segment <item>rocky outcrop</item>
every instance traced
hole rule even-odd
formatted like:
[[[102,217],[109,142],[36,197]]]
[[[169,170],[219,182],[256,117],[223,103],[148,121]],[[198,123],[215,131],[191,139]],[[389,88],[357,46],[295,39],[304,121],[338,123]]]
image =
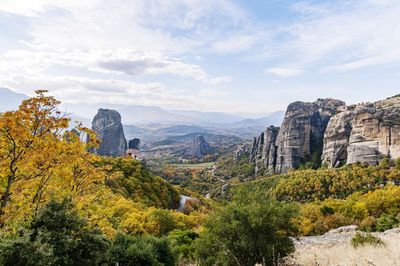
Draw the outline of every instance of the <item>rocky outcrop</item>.
[[[236,160],[240,160],[248,156],[249,154],[248,148],[245,144],[241,144],[240,146],[239,144],[234,152],[234,157]]]
[[[214,150],[208,143],[201,134],[194,139],[193,140],[189,147],[187,148],[183,151],[183,157],[188,158],[194,159],[195,158],[200,159],[207,155],[211,154],[215,151]]]
[[[139,138],[135,138],[130,140],[129,139],[128,145],[128,149],[140,150],[140,140]]]
[[[250,162],[255,163],[255,175],[271,173],[275,172],[277,153],[276,139],[279,131],[279,128],[272,126],[270,126],[257,138],[254,139],[253,144],[251,151],[250,158]]]
[[[350,111],[344,111],[332,117],[327,126],[324,137],[324,145],[322,157],[322,161],[330,167],[337,167],[346,163],[347,162],[348,154],[349,139],[351,134],[352,128],[352,121],[354,117],[354,113]]]
[[[319,99],[314,102],[294,102],[288,106],[283,122],[280,128],[272,126],[268,127],[259,137],[254,139],[252,148],[250,154],[250,162],[255,163],[255,175],[278,173],[283,173],[293,168],[298,168],[301,164],[314,160],[316,164],[320,163],[323,146],[323,141],[325,130],[330,119],[337,111],[345,109],[345,103],[341,101],[333,99]]]
[[[324,162],[333,167],[338,165],[338,162],[345,162],[349,164],[360,162],[375,165],[384,157],[395,159],[400,157],[400,97],[395,97],[374,103],[356,105],[350,108],[346,111],[338,114],[331,119],[325,136],[323,158]]]
[[[294,102],[288,106],[284,120],[279,130],[274,127],[270,127],[258,137],[254,139],[250,154],[250,162],[255,163],[255,175],[286,172],[290,169],[296,169],[302,164],[309,163],[313,166],[319,166],[322,162],[332,167],[360,162],[370,164],[378,164],[383,157],[394,159],[400,158],[400,95],[374,103],[365,103],[346,107],[344,102],[332,99],[319,99],[315,102],[310,103],[300,102]]]
[[[315,102],[310,103],[300,102],[295,102],[289,105],[286,112],[285,117],[278,134],[276,142],[277,150],[276,165],[275,172],[282,173],[290,169],[299,167],[301,163],[304,163],[316,157],[320,159],[322,153],[324,132],[330,119],[337,111],[345,108],[345,103],[341,101],[333,99],[319,99]]]
[[[94,118],[92,124],[92,129],[96,132],[98,137],[101,142],[100,146],[95,151],[98,155],[109,156],[124,156],[127,146],[120,115],[117,111],[113,110],[105,109],[99,109],[98,112]]]

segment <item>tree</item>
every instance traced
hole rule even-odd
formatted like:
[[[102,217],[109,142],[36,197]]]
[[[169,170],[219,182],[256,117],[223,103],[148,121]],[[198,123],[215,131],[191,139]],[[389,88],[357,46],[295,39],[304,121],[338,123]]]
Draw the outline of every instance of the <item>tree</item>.
[[[3,215],[13,193],[12,189],[15,183],[25,180],[29,180],[41,177],[45,177],[51,173],[53,165],[56,159],[52,155],[54,148],[54,142],[62,135],[62,130],[68,127],[69,120],[61,116],[55,107],[60,103],[53,98],[44,96],[45,91],[36,91],[37,97],[24,100],[17,111],[6,112],[0,116],[0,162],[2,185],[0,204],[0,215]]]
[[[166,238],[157,238],[149,236],[133,236],[118,234],[114,240],[108,252],[108,261],[110,265],[138,266],[159,265],[172,266],[176,264],[176,255],[172,250]]]
[[[195,232],[191,230],[182,230],[176,229],[178,230],[174,230],[168,234],[168,239],[176,253],[179,254],[179,258],[183,261],[188,260],[192,260],[193,258],[194,250],[194,246],[192,245],[193,241],[199,237],[199,235]]]
[[[293,205],[289,205],[262,197],[257,199],[235,201],[227,206],[213,213],[205,223],[205,229],[200,235],[199,239],[195,240],[196,257],[200,265],[253,265],[259,263],[266,265],[271,265],[278,263],[279,259],[284,257],[294,251],[292,240],[288,237],[297,230],[291,221],[297,212],[297,210]]]
[[[5,265],[96,265],[101,262],[108,247],[108,242],[99,229],[91,228],[84,219],[80,218],[71,202],[67,198],[61,202],[51,201],[44,207],[26,229],[18,235],[2,240],[0,244],[0,264]]]
[[[67,131],[70,120],[59,112],[57,108],[60,102],[50,96],[45,95],[46,91],[36,91],[36,96],[23,101],[18,110],[2,113],[0,117],[0,225],[12,224],[15,220],[20,220],[35,216],[42,206],[48,202],[51,197],[60,199],[67,197],[76,201],[80,201],[79,206],[83,206],[93,202],[103,193],[105,175],[101,168],[96,168],[93,164],[95,156],[87,152],[87,148],[92,145],[97,145],[96,137],[91,137],[92,141],[87,144],[82,141],[84,135],[92,135],[93,132],[78,125],[74,131]]]

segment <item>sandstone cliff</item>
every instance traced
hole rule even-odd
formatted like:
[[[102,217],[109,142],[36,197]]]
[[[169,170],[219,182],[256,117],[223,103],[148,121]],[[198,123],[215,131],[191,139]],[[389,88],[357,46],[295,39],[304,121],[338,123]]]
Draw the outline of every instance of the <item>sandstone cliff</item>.
[[[255,176],[262,174],[273,173],[275,172],[277,152],[276,140],[279,130],[279,128],[273,126],[269,126],[258,138],[255,138],[253,144],[250,156],[250,162],[255,163]]]
[[[378,164],[380,160],[384,157],[395,159],[400,157],[400,97],[394,97],[379,102],[366,104],[361,104],[348,108],[348,110],[340,113],[333,117],[329,123],[325,135],[324,146],[324,150],[322,158],[325,163],[332,167],[339,165],[340,162],[349,164],[359,162],[370,164]]]
[[[289,105],[286,112],[284,120],[278,134],[276,145],[278,148],[277,155],[276,172],[280,173],[285,172],[290,169],[299,167],[301,163],[305,163],[315,157],[319,159],[322,153],[323,139],[326,127],[330,119],[338,110],[345,108],[345,103],[341,101],[332,99],[319,99],[315,102],[309,103],[299,102],[295,102]]]
[[[272,126],[266,129],[259,137],[254,139],[249,161],[255,163],[255,175],[275,173],[283,173],[293,168],[297,168],[302,164],[312,162],[316,165],[320,163],[323,145],[324,134],[328,123],[332,115],[345,108],[345,103],[341,101],[333,99],[319,99],[314,102],[295,102],[289,105],[285,114],[284,120],[280,128],[277,128]]]
[[[121,156],[125,155],[126,148],[127,146],[120,115],[117,111],[113,110],[105,109],[99,109],[98,112],[94,118],[92,124],[92,128],[97,134],[101,142],[99,148],[95,151],[98,155],[109,156]]]

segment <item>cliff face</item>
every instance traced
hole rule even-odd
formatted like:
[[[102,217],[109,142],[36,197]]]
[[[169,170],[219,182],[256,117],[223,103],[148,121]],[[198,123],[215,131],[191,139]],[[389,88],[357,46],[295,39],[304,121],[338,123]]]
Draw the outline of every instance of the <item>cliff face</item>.
[[[400,96],[370,104],[361,104],[356,106],[351,110],[340,113],[331,119],[325,137],[324,146],[323,161],[327,163],[331,166],[336,166],[341,161],[349,164],[359,162],[363,162],[369,164],[378,164],[381,159],[385,156],[394,159],[400,157]],[[345,128],[345,130],[337,130],[337,128]]]
[[[348,154],[347,150],[349,145],[349,139],[351,134],[352,128],[352,121],[354,117],[354,113],[350,111],[344,111],[332,117],[327,126],[324,138],[324,145],[322,157],[322,161],[330,167],[336,167],[344,164],[347,162]]]
[[[282,125],[278,128],[272,126],[266,129],[259,137],[254,139],[253,146],[251,150],[250,161],[255,163],[255,175],[275,173],[283,173],[290,169],[299,167],[301,163],[304,163],[316,157],[319,162],[322,152],[324,134],[328,123],[332,115],[345,108],[345,103],[341,101],[332,99],[320,99],[315,102],[310,103],[300,102],[294,102],[288,106]]]
[[[308,161],[311,157],[320,156],[322,152],[323,140],[324,133],[331,116],[341,109],[345,108],[345,103],[341,101],[332,99],[320,99],[312,103],[297,102],[290,104],[287,109],[284,120],[278,134],[276,142],[277,150],[276,167],[275,172],[280,173],[285,172],[290,169],[299,167],[301,163]]]
[[[250,157],[250,162],[255,163],[255,175],[271,173],[275,173],[276,161],[276,152],[277,154],[276,140],[279,130],[279,128],[273,126],[269,126],[258,138],[255,138],[253,144]]]
[[[94,118],[92,124],[92,128],[97,134],[101,142],[99,148],[95,151],[98,155],[109,156],[121,156],[125,155],[126,148],[127,146],[120,115],[117,111],[113,110],[105,109],[99,109],[98,112]]]

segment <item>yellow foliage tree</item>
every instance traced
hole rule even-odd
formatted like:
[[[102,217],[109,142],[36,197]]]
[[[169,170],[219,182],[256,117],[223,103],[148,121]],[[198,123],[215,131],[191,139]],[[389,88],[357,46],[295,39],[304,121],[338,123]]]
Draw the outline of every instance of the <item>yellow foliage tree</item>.
[[[99,168],[94,167],[92,163],[97,157],[87,152],[88,145],[96,145],[95,138],[87,144],[81,141],[84,135],[93,133],[89,130],[78,126],[74,131],[68,131],[69,119],[57,110],[59,101],[50,96],[45,95],[46,91],[36,91],[36,96],[23,101],[18,110],[3,113],[0,116],[0,221],[2,226],[14,220],[23,220],[35,215],[38,209],[52,197],[58,198],[68,197],[83,205],[96,200],[104,187],[104,172]]]

